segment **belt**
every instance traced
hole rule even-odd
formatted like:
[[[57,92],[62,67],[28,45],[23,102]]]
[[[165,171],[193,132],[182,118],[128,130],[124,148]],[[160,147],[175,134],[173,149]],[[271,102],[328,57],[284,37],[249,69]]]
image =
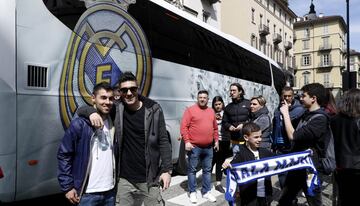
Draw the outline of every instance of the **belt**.
[[[231,143],[234,144],[243,144],[246,142],[242,140],[231,140]]]

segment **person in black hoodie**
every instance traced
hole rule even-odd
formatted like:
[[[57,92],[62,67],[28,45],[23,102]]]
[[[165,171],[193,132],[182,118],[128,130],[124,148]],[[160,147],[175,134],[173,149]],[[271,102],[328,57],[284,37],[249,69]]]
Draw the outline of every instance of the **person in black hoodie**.
[[[265,148],[269,150],[271,150],[271,141],[270,136],[272,127],[271,118],[269,114],[269,112],[266,106],[266,101],[264,97],[260,95],[261,96],[252,97],[250,101],[251,101],[250,109],[251,111],[250,117],[250,121],[255,123],[260,126],[262,134],[262,140],[260,146],[260,147]]]
[[[240,150],[235,156],[232,160],[228,159],[223,163],[223,168],[231,167],[231,164],[246,162],[261,159],[267,157],[273,156],[273,153],[267,149],[260,147],[262,136],[261,128],[256,123],[250,122],[244,124],[242,130],[246,143],[241,145],[240,146]],[[270,206],[272,199],[272,188],[271,177],[267,177],[265,178],[261,178],[256,181],[251,181],[245,184],[239,185],[240,196],[240,200],[241,206]]]
[[[353,187],[360,184],[360,150],[359,152],[360,144],[360,89],[351,89],[345,93],[343,97],[340,99],[338,109],[338,114],[334,116],[331,122],[331,128],[333,133],[336,164],[335,180],[338,185],[339,199],[339,205],[342,206],[354,205],[358,201],[359,191]]]
[[[319,156],[325,156],[325,145],[329,140],[325,139],[331,136],[327,134],[331,132],[329,128],[329,117],[323,108],[327,103],[326,89],[320,83],[312,83],[302,87],[302,91],[301,100],[304,106],[307,110],[301,118],[301,120],[296,129],[292,125],[289,113],[289,104],[284,100],[280,110],[283,116],[287,135],[293,146],[292,148],[292,152],[301,151],[311,148],[313,152],[312,160],[317,171],[320,172],[319,177],[321,183],[321,175],[322,169],[319,163]],[[310,206],[322,206],[322,200],[321,189],[316,190],[314,191],[315,195],[313,196],[308,195],[307,190],[307,176],[305,169],[289,171],[286,178],[285,183],[279,202],[279,206],[287,206],[291,205],[301,188],[305,194],[307,201]],[[321,115],[313,116],[320,113]]]
[[[238,83],[232,83],[230,86],[230,95],[232,99],[232,102],[226,106],[224,110],[224,114],[222,122],[222,126],[225,130],[230,132],[231,142],[234,156],[239,150],[239,145],[245,142],[242,136],[241,130],[244,123],[249,122],[250,106],[250,101],[244,98],[245,93],[243,87]]]

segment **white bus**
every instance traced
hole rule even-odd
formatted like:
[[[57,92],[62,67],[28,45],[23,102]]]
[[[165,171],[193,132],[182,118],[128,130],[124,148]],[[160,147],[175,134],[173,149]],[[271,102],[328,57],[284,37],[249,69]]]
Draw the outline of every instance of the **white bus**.
[[[130,70],[137,76],[142,94],[148,96],[161,104],[165,115],[167,128],[172,145],[173,162],[178,172],[184,172],[185,156],[179,140],[180,135],[179,126],[184,109],[196,101],[196,94],[199,89],[208,89],[211,98],[219,94],[229,103],[229,85],[235,81],[243,85],[247,98],[261,94],[266,97],[271,112],[279,104],[278,93],[285,84],[285,75],[275,62],[245,43],[206,24],[162,0],[137,0],[128,6],[129,0],[93,0],[85,2],[78,0],[0,0],[0,134],[0,202],[10,202],[58,193],[60,192],[57,179],[57,162],[56,155],[59,143],[78,107],[90,103],[89,99],[93,85],[101,81],[106,81],[114,85],[122,72]]]

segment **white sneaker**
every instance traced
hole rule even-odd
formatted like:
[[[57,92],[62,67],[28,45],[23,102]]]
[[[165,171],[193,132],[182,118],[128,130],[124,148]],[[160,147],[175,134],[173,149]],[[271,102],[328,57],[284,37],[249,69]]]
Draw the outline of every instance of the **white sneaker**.
[[[216,202],[216,198],[209,192],[207,192],[207,193],[203,195],[203,198],[207,199],[211,202]]]
[[[196,192],[191,192],[189,198],[190,198],[190,202],[194,204],[198,203],[197,202],[197,197]]]

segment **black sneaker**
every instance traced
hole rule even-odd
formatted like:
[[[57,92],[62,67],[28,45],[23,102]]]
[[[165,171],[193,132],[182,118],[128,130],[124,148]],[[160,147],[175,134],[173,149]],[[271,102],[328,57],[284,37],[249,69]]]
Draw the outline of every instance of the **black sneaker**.
[[[222,186],[223,185],[217,185],[216,184],[215,189],[221,193],[225,193],[225,191]]]

